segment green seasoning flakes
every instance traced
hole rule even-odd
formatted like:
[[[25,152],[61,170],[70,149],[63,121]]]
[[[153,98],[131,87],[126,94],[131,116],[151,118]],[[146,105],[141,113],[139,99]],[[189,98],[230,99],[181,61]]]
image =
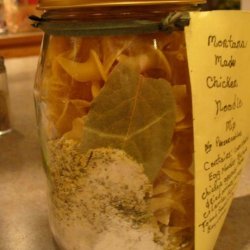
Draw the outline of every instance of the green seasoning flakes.
[[[88,228],[95,237],[98,237],[104,233],[118,232],[122,230],[127,233],[136,232],[133,244],[138,244],[139,238],[146,234],[151,238],[151,244],[158,246],[155,240],[161,234],[157,226],[157,224],[152,214],[149,210],[149,200],[152,195],[152,185],[144,172],[143,166],[137,163],[122,150],[107,148],[102,148],[91,150],[85,155],[79,153],[79,146],[74,140],[55,140],[49,142],[49,163],[52,182],[51,197],[52,195],[52,216],[56,225],[65,226],[71,228],[78,224],[84,229]],[[151,248],[160,250],[163,248]]]

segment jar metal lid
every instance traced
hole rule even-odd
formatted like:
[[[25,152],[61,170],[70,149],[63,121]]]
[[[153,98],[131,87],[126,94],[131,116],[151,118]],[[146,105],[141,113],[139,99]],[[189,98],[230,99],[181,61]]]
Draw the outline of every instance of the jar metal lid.
[[[40,0],[39,3],[38,8],[41,9],[47,10],[52,9],[72,8],[92,7],[102,7],[117,6],[121,6],[142,5],[156,5],[165,4],[178,5],[183,4],[181,5],[188,4],[202,4],[206,3],[206,0],[118,0],[120,1],[110,0]]]

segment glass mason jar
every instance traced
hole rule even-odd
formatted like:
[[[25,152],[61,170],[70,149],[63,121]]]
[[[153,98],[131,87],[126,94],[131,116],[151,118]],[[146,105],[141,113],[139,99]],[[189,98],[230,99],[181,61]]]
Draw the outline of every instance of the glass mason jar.
[[[202,1],[195,0],[185,1],[91,1],[84,0],[66,1],[56,0],[52,1],[42,0],[39,7],[45,11],[41,18],[34,18],[36,26],[45,31],[35,87],[35,98],[38,124],[49,190],[49,220],[55,240],[62,249],[97,250],[141,250],[194,249],[194,193],[192,113],[191,92],[183,27],[189,22],[187,10],[195,10]]]

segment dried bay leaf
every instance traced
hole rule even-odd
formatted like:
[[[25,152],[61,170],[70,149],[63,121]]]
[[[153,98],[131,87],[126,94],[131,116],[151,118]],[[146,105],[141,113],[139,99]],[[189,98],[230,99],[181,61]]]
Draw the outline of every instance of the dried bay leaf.
[[[91,149],[103,147],[122,149],[134,158],[138,162],[143,164],[146,174],[151,181],[155,179],[166,157],[167,150],[170,147],[175,125],[175,102],[171,86],[165,79],[159,79],[147,78],[141,75],[131,67],[120,63],[114,68],[101,92],[94,100],[85,121],[83,129],[84,138],[81,143],[81,149],[84,153]]]

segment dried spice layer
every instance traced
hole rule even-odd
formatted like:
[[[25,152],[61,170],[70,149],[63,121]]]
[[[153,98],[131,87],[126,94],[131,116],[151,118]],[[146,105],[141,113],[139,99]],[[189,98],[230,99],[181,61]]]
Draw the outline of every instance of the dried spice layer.
[[[109,245],[119,247],[115,249],[131,249],[136,250],[153,249],[157,250],[163,249],[163,235],[159,229],[155,218],[149,208],[149,200],[152,195],[152,185],[144,173],[143,166],[134,161],[121,150],[101,148],[90,151],[85,155],[79,153],[79,146],[73,140],[60,140],[58,141],[51,141],[49,144],[50,151],[49,160],[52,181],[51,192],[52,201],[51,206],[51,210],[52,224],[55,231],[60,231],[63,236],[61,245],[67,249],[100,249],[104,249]]]

